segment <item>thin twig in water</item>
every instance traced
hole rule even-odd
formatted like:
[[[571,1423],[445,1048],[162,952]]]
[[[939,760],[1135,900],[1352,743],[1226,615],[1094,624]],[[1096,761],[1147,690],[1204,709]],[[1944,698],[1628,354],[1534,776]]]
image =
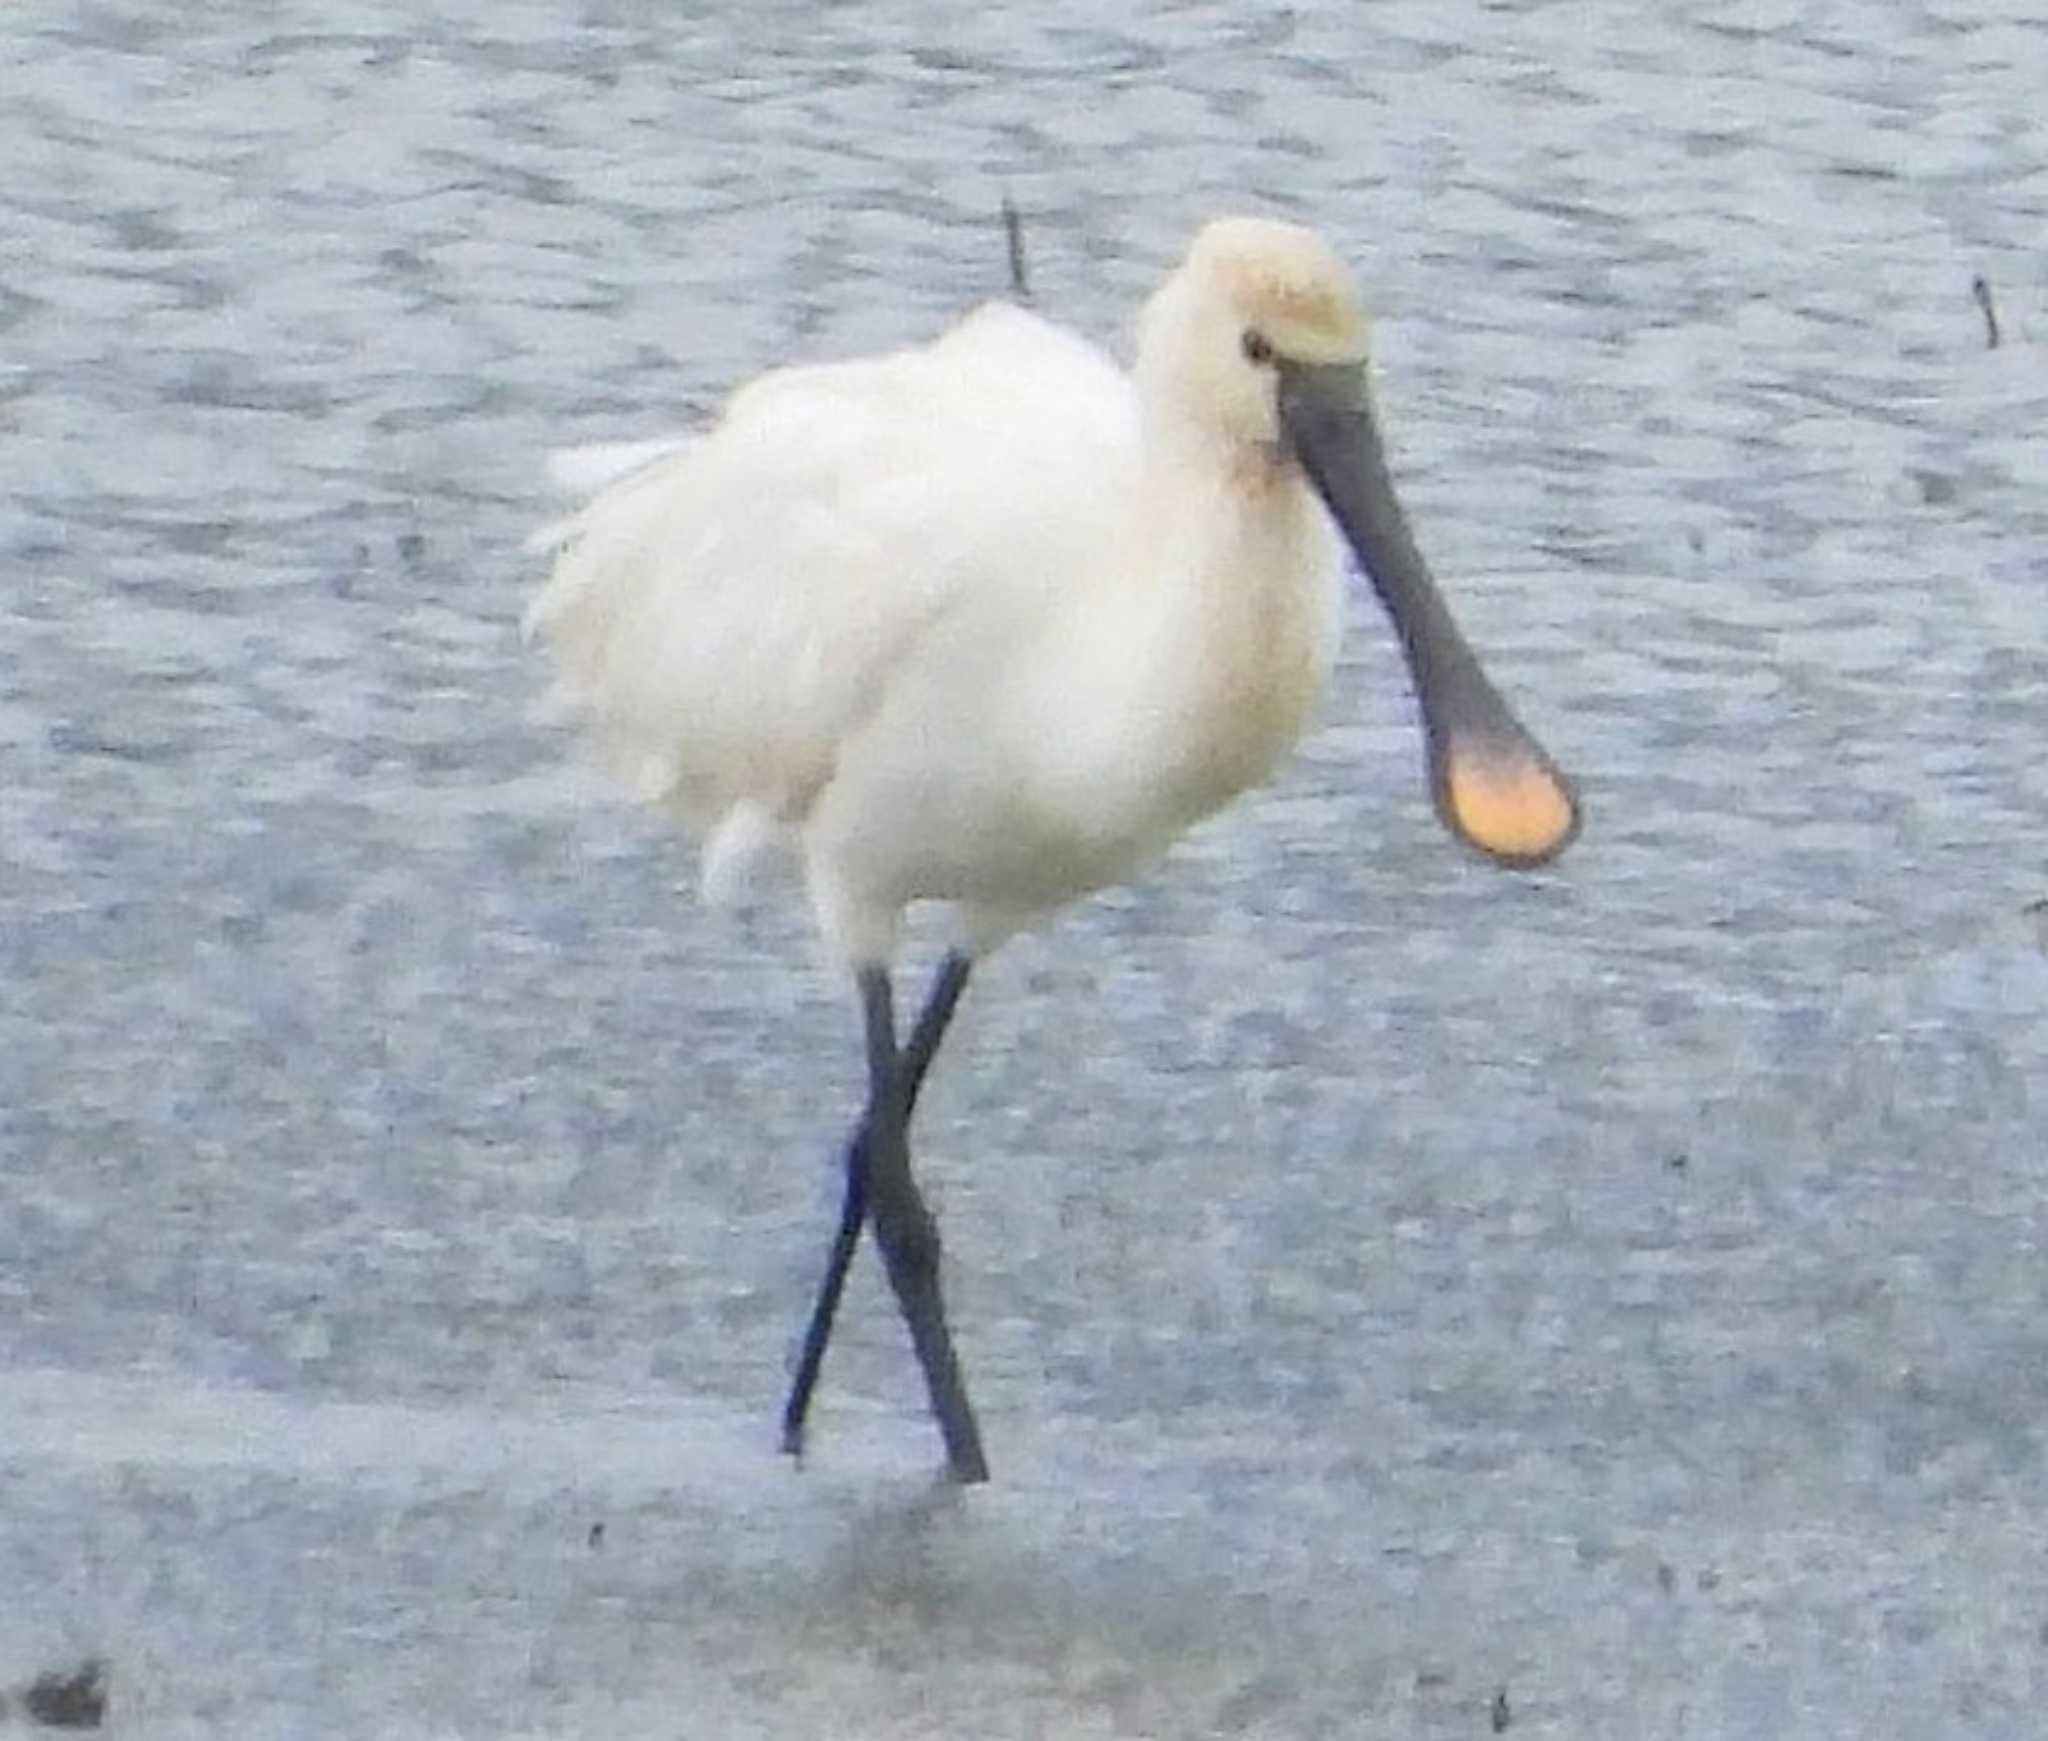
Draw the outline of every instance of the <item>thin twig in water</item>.
[[[1020,215],[1014,202],[1006,191],[1002,203],[1002,216],[1006,237],[1012,292],[1017,300],[1028,304],[1033,300],[1029,284]]]
[[[1985,319],[1987,334],[1987,348],[1992,349],[2000,348],[2001,333],[1990,286],[1987,279],[1981,274],[1973,278],[1972,290]]]

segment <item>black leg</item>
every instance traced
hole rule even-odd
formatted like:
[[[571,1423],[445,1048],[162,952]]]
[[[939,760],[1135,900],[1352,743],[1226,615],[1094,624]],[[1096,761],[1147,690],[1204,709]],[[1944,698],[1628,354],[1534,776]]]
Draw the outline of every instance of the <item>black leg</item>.
[[[989,1473],[946,1323],[939,1273],[941,1242],[937,1227],[911,1176],[907,1141],[908,1077],[899,1065],[895,1043],[889,978],[886,969],[863,970],[859,981],[867,1030],[870,1076],[866,1178],[868,1205],[878,1246],[927,1383],[932,1411],[943,1436],[953,1477],[964,1484],[985,1481]]]
[[[947,1333],[937,1274],[938,1236],[909,1172],[905,1130],[920,1089],[962,993],[972,965],[970,958],[953,951],[943,960],[905,1051],[896,1056],[887,975],[872,969],[860,977],[868,1034],[871,1086],[869,1106],[849,1140],[845,1159],[846,1185],[841,1214],[820,1292],[809,1322],[783,1419],[783,1449],[800,1455],[806,1416],[847,1274],[879,1173],[885,1180],[886,1210],[878,1204],[878,1242],[918,1351],[955,1475],[965,1482],[987,1478],[977,1432]],[[875,1143],[878,1115],[886,1102],[901,1103],[888,1119],[898,1133],[893,1145]],[[885,1043],[890,1057],[886,1095],[877,1069],[878,1043]],[[876,1166],[877,1147],[893,1147],[895,1158]]]

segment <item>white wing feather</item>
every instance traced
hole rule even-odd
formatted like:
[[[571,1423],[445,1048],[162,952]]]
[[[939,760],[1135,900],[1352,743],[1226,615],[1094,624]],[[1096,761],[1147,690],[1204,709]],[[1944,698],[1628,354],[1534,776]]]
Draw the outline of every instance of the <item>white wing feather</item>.
[[[989,305],[929,346],[876,359],[781,369],[738,392],[720,422],[704,435],[575,450],[555,467],[563,480],[601,490],[585,509],[539,536],[558,557],[525,622],[558,656],[553,709],[586,725],[601,753],[642,798],[665,802],[701,825],[736,809],[797,822],[830,775],[842,747],[937,624],[982,609],[1029,613],[1029,593],[1077,570],[1100,521],[1086,509],[1128,487],[1138,448],[1136,401],[1125,375],[1097,348],[1014,307]]]

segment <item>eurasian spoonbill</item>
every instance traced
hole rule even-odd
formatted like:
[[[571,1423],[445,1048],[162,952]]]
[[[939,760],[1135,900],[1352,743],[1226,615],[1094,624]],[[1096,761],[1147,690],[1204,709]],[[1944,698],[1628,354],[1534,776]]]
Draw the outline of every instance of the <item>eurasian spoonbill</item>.
[[[1068,901],[1129,877],[1192,824],[1266,776],[1306,728],[1334,661],[1343,538],[1390,613],[1417,691],[1435,807],[1451,832],[1506,866],[1535,866],[1562,851],[1579,826],[1572,788],[1503,702],[1449,615],[1390,484],[1370,401],[1366,322],[1350,272],[1314,232],[1274,220],[1213,221],[1143,310],[1130,374],[1093,344],[1011,304],[986,305],[928,345],[874,358],[776,369],[738,391],[707,433],[558,454],[554,471],[589,503],[533,540],[555,563],[525,618],[557,660],[553,697],[638,793],[705,835],[702,880],[714,896],[757,854],[781,849],[799,862],[826,952],[852,971],[864,1020],[869,1097],[847,1147],[841,1220],[784,1415],[784,1449],[796,1453],[848,1263],[869,1216],[958,1481],[985,1480],[986,1462],[942,1307],[939,1235],[911,1173],[906,1128],[919,1089],[975,960]],[[915,900],[948,904],[953,938],[910,1039],[899,1051],[890,974],[904,911]]]

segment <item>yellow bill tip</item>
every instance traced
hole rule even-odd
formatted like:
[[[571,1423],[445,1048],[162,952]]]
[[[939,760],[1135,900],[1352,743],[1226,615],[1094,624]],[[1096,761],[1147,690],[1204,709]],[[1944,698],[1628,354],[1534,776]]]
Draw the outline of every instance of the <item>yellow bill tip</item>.
[[[1441,786],[1445,817],[1456,833],[1480,850],[1508,866],[1525,867],[1541,864],[1561,853],[1576,833],[1580,816],[1576,800],[1560,775],[1537,756],[1526,752],[1502,756],[1454,749],[1445,762]]]

